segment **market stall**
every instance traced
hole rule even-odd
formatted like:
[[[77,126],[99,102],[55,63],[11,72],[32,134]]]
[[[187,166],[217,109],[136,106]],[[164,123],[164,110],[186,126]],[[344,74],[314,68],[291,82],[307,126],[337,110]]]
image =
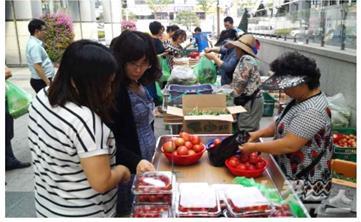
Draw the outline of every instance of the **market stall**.
[[[296,195],[275,161],[271,155],[262,155],[262,159],[266,161],[267,165],[259,176],[253,179],[244,177],[236,177],[228,170],[226,166],[216,167],[211,164],[207,151],[203,150],[200,154],[199,160],[193,161],[186,164],[175,161],[164,153],[165,146],[162,146],[180,136],[166,135],[158,138],[156,151],[153,158],[153,163],[163,179],[160,180],[172,181],[170,190],[164,190],[161,188],[154,193],[149,193],[153,198],[157,197],[162,198],[155,201],[157,204],[148,199],[148,201],[134,204],[134,209],[145,208],[140,212],[145,212],[145,209],[155,209],[152,207],[167,213],[155,214],[150,214],[150,216],[161,217],[275,217],[279,216],[296,217],[309,217],[307,210]],[[198,208],[193,212],[192,207],[197,205],[200,198],[194,193],[202,193],[202,190],[209,190],[207,196],[212,196],[213,191],[215,195],[216,204],[208,209],[206,207],[209,203],[199,203]],[[224,198],[228,195],[235,193],[246,195],[244,192],[248,193],[251,192],[258,197],[245,198],[241,200],[236,200],[243,208],[238,208],[228,203],[229,198]],[[208,135],[198,135],[200,140],[199,144],[209,144],[216,139],[222,140],[230,134],[210,134]],[[184,198],[184,204],[191,203],[189,208],[185,209],[181,207],[180,197]],[[194,187],[192,188],[194,199],[188,196],[189,186]],[[137,213],[132,212],[134,217],[140,217],[149,215],[139,214]],[[167,197],[164,203],[162,195]],[[259,206],[255,211],[255,206]],[[260,204],[261,199],[263,204]]]

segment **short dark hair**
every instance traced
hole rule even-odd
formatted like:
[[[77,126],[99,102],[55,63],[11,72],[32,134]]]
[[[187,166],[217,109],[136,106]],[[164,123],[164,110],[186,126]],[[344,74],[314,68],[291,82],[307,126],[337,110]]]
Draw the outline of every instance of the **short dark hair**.
[[[114,101],[116,90],[118,84],[114,81],[117,68],[117,63],[109,49],[101,44],[88,40],[80,40],[70,44],[66,49],[62,57],[58,71],[48,91],[48,95],[49,101],[52,106],[63,106],[68,102],[72,102],[78,105],[85,106],[96,113],[105,121],[111,121],[110,114],[114,108]]]
[[[224,22],[229,22],[231,24],[235,23],[234,22],[232,17],[228,16],[224,18]]]
[[[173,41],[175,41],[180,37],[184,36],[186,39],[187,36],[185,31],[181,29],[177,30],[176,30],[172,37]]]
[[[28,26],[28,30],[31,35],[35,35],[34,34],[36,30],[41,30],[42,28],[42,26],[46,26],[46,24],[43,20],[37,19],[33,19],[29,22]]]
[[[125,67],[127,63],[141,59],[145,57],[151,67],[145,71],[143,75],[138,81],[144,85],[147,85],[151,83],[160,78],[162,74],[159,63],[157,55],[153,43],[152,38],[147,34],[142,32],[136,31],[132,31],[126,30],[120,35],[111,47],[114,56],[118,63],[118,69],[117,76],[122,84],[128,86],[131,81],[126,74]]]
[[[154,21],[149,24],[149,29],[151,33],[151,34],[156,35],[160,33],[162,29],[162,25],[161,23],[157,21]]]
[[[180,29],[179,26],[175,25],[169,25],[171,26],[167,26],[166,31],[167,33],[175,31]]]
[[[306,83],[310,89],[314,89],[320,86],[319,80],[321,75],[320,71],[314,59],[309,58],[297,52],[286,52],[276,59],[270,64],[270,68],[274,73],[275,75],[282,76],[286,75],[297,76],[305,76]]]
[[[200,27],[196,27],[194,30],[194,32],[201,32],[201,28]]]

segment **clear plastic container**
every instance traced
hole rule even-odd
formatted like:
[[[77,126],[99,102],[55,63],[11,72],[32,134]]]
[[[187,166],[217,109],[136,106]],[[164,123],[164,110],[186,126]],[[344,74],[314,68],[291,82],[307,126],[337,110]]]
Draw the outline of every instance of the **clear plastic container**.
[[[271,203],[267,200],[257,188],[253,187],[237,187],[228,189],[224,193],[225,197],[227,200],[227,207],[229,212],[231,216],[238,217],[265,217],[269,216],[272,211],[272,207]]]
[[[135,196],[135,203],[154,203],[167,204],[171,204],[172,202],[173,193],[175,185],[175,177],[173,173],[169,171],[155,171],[151,172],[147,172],[141,175],[136,177],[133,183],[132,190]]]
[[[176,201],[176,213],[178,217],[216,217],[220,215],[221,211],[218,198],[214,189],[206,183],[183,183],[179,184],[179,188],[178,197]]]
[[[278,205],[274,206],[274,208],[272,212],[269,217],[294,217],[292,213],[288,204],[281,204],[283,205]]]
[[[229,189],[232,188],[243,187],[242,185],[236,184],[212,184],[211,187],[215,190],[219,200],[221,210],[223,210],[227,208],[226,200],[224,192]]]
[[[143,217],[160,218],[164,218],[173,217],[172,211],[170,206],[169,205],[153,204],[144,204],[138,205],[140,204],[135,204],[133,207],[131,217],[137,217],[141,218]]]

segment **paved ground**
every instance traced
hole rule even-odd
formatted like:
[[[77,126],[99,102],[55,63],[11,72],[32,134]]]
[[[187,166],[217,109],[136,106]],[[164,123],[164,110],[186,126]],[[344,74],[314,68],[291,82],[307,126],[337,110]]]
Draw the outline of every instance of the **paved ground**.
[[[33,189],[33,171],[32,167],[24,169],[20,169],[6,172],[5,177],[6,182],[5,191],[5,217],[35,217],[35,213]],[[15,155],[19,160],[31,162],[31,155],[27,143],[27,127],[28,115],[24,115],[14,121],[14,136],[12,143]],[[29,84],[30,74],[27,68],[12,68],[13,76],[11,80],[15,83],[23,88],[34,95],[34,92]],[[156,118],[155,125],[156,136],[169,134],[169,130],[165,129],[162,118]],[[271,118],[263,118],[261,122],[261,126],[264,126],[270,122]]]

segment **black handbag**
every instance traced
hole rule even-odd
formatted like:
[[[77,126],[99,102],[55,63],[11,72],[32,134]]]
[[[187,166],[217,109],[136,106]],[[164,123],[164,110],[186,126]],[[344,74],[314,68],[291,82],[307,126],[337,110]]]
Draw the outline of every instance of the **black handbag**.
[[[214,147],[210,149],[208,149],[208,155],[211,165],[216,166],[224,166],[225,160],[232,156],[236,154],[239,149],[239,145],[241,145],[247,142],[250,136],[249,132],[243,131],[238,131],[237,133],[226,138],[219,144]]]

